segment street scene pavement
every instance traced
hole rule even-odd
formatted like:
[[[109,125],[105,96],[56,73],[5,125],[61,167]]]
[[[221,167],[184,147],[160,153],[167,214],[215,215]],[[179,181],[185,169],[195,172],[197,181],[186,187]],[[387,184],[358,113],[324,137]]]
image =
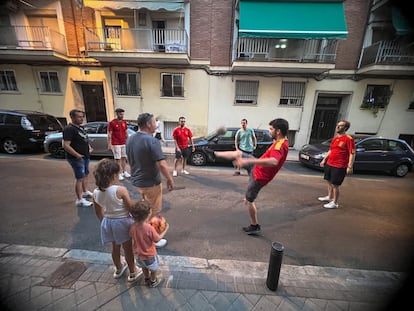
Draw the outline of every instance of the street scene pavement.
[[[1,285],[0,290],[2,310],[397,310],[403,300],[394,299],[409,275],[413,242],[413,212],[411,208],[413,179],[412,172],[404,179],[381,175],[355,175],[344,184],[342,206],[336,211],[323,210],[314,198],[326,192],[320,171],[311,171],[297,166],[297,152],[291,151],[288,163],[258,201],[259,215],[264,233],[262,237],[250,237],[243,234],[240,228],[249,219],[241,203],[248,176],[232,177],[233,168],[212,166],[203,168],[189,167],[190,176],[177,176],[175,183],[180,189],[164,195],[164,214],[172,227],[167,236],[169,244],[159,252],[163,282],[156,288],[148,288],[141,280],[129,285],[125,277],[115,281],[112,276],[113,268],[109,249],[100,245],[99,224],[92,208],[76,208],[73,203],[73,179],[64,160],[54,160],[42,155],[0,156],[3,222],[0,232]],[[272,242],[280,242],[285,246],[277,291],[272,291],[266,286]],[[138,198],[134,188],[126,179],[125,184],[134,198]],[[92,189],[94,182],[92,177],[90,183]]]

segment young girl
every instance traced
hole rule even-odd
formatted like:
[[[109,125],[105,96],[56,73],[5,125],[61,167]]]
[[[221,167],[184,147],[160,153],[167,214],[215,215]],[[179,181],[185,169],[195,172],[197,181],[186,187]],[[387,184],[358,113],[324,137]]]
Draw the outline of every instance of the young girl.
[[[95,213],[101,222],[101,239],[103,244],[112,243],[112,259],[115,266],[113,277],[117,279],[123,275],[127,267],[129,268],[128,282],[134,282],[143,274],[138,272],[138,267],[135,266],[134,258],[132,248],[132,241],[129,232],[130,226],[133,222],[129,212],[133,204],[127,189],[123,186],[117,185],[120,169],[119,164],[113,160],[109,159],[103,159],[97,163],[94,173],[97,187],[93,193],[93,201],[95,209]],[[121,261],[121,244],[124,252],[126,263]]]
[[[168,230],[169,227],[168,222],[164,232],[158,234],[152,226],[148,222],[151,216],[151,207],[146,201],[140,201],[135,203],[131,210],[131,214],[136,222],[130,226],[130,235],[133,240],[133,251],[136,256],[138,266],[141,267],[145,277],[146,284],[151,287],[155,287],[160,283],[160,279],[157,277],[159,265],[158,262],[156,247],[155,243],[162,239]]]

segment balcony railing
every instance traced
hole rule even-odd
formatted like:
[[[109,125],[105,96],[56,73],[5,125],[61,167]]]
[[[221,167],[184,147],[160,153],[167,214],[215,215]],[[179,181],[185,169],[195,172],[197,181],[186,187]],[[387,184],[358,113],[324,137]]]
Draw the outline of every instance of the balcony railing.
[[[130,28],[109,27],[105,28],[87,28],[86,33],[87,51],[106,51],[104,50],[114,51],[145,52],[180,53],[187,53],[188,49],[188,37],[185,30],[177,29],[140,29]]]
[[[0,26],[0,47],[4,48],[13,49],[36,50],[50,50],[58,52],[62,54],[66,54],[65,36],[45,26]]]
[[[412,47],[405,46],[395,41],[379,41],[374,44],[363,49],[360,61],[359,68],[369,65],[375,65],[373,64],[382,65],[414,65],[414,48]]]
[[[330,63],[335,63],[336,55],[337,40],[315,40],[293,39],[254,38],[239,38],[237,45],[235,56],[237,60],[266,61],[280,61],[303,62]]]

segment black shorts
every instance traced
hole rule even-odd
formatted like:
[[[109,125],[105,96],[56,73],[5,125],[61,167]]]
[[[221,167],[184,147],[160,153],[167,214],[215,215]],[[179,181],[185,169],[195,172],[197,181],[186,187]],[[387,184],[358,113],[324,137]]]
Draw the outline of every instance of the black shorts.
[[[248,186],[245,194],[245,198],[248,202],[253,203],[257,197],[258,195],[258,194],[263,187],[263,186],[258,183],[253,177],[253,173],[252,172],[248,172],[250,173]]]
[[[325,164],[324,171],[324,179],[334,185],[340,186],[343,182],[346,175],[346,168],[338,168]]]
[[[175,154],[175,158],[178,159],[184,158],[186,159],[190,156],[191,152],[191,150],[188,146],[187,148],[184,148],[180,150],[176,150]]]

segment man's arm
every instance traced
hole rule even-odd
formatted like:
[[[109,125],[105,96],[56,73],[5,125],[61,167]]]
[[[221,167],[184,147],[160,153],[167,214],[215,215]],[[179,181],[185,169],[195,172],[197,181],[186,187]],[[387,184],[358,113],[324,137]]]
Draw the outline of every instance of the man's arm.
[[[166,160],[159,160],[161,161],[157,161],[156,163],[161,173],[167,180],[167,187],[169,191],[172,191],[174,187],[174,182],[172,177],[169,171],[168,162],[167,164]]]
[[[276,158],[272,157],[268,158],[253,158],[255,157],[249,158],[242,158],[240,157],[234,160],[234,164],[241,167],[247,165],[253,164],[255,165],[266,166],[270,167],[277,166],[279,162]]]
[[[323,167],[324,167],[325,164],[327,159],[329,156],[331,152],[331,150],[329,150],[326,154],[325,156],[320,163],[320,166]]]
[[[110,129],[109,131],[109,127],[108,126],[107,137],[108,145],[108,149],[111,150],[112,148],[112,133],[113,133]]]
[[[83,155],[79,153],[74,149],[70,146],[71,142],[72,141],[67,140],[63,140],[62,143],[62,145],[65,151],[67,152],[78,159],[82,158],[83,156]]]
[[[252,130],[252,134],[254,145],[254,149],[256,149],[257,145],[257,140],[254,130]]]
[[[239,129],[236,133],[235,138],[235,149],[238,150],[239,150],[238,146],[239,142],[238,139],[239,133]]]

